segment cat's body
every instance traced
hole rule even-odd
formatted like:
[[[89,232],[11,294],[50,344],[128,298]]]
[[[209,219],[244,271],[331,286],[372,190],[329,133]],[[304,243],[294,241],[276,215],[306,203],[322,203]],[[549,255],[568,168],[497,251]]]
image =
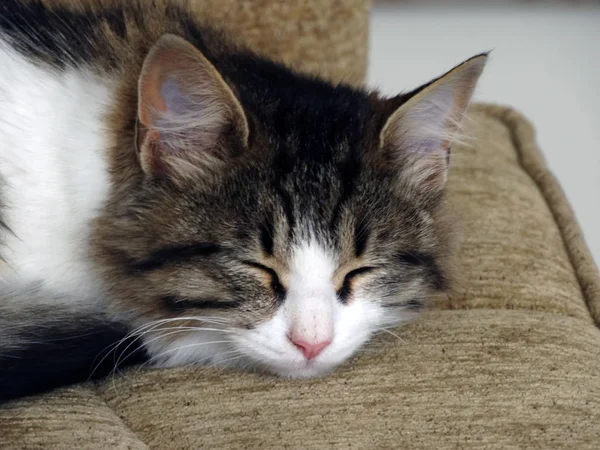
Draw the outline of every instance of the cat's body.
[[[27,284],[43,281],[46,288],[66,294],[65,301],[87,301],[101,293],[97,272],[91,260],[89,244],[90,224],[108,197],[111,188],[106,150],[112,144],[108,131],[99,127],[115,97],[115,88],[98,76],[72,69],[68,72],[51,72],[24,59],[21,55],[2,42],[0,46],[0,96],[4,113],[0,125],[0,175],[4,183],[2,195],[4,221],[11,231],[4,230],[0,250],[4,263],[0,270],[2,282]]]
[[[452,243],[443,195],[449,144],[486,58],[474,58],[427,86],[389,100],[345,86],[334,86],[293,72],[236,46],[177,6],[123,1],[121,5],[91,9],[48,8],[36,0],[4,0],[0,5],[0,205],[0,399],[16,397],[104,373],[122,360],[133,362],[144,356],[159,367],[195,363],[265,368],[284,376],[312,376],[326,373],[352,355],[376,331],[408,320],[430,297],[448,289]]]

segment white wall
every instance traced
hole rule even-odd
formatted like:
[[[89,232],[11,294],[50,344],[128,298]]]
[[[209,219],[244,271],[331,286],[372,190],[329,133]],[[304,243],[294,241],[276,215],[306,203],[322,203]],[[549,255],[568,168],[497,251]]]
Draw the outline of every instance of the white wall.
[[[370,86],[378,86],[386,93],[393,94],[416,86],[444,72],[462,60],[482,51],[493,50],[476,96],[477,100],[513,105],[532,120],[538,132],[538,141],[552,170],[556,174],[573,206],[596,261],[600,263],[600,7],[568,9],[557,7],[521,8],[513,6],[501,8],[440,8],[379,4],[374,7],[371,30]]]

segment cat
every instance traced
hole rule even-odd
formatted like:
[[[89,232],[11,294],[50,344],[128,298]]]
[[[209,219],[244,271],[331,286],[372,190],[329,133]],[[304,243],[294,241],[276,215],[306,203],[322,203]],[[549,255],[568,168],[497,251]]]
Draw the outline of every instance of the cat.
[[[30,395],[109,373],[117,365],[142,362],[156,368],[196,364],[262,371],[293,378],[323,376],[353,356],[374,334],[412,319],[431,299],[450,290],[455,245],[453,220],[444,196],[451,147],[488,55],[484,53],[467,60],[444,75],[412,91],[388,99],[373,91],[328,82],[297,72],[246,49],[175,2],[116,1],[103,6],[48,5],[41,0],[2,0],[0,7],[0,375],[0,400]]]

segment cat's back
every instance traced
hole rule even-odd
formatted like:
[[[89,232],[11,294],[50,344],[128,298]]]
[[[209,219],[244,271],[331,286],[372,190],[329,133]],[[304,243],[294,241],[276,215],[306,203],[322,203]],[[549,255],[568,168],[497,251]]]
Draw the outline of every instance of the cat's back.
[[[75,66],[87,66],[94,71],[117,72],[139,66],[150,47],[165,33],[181,35],[193,43],[203,52],[216,55],[229,52],[232,45],[221,33],[202,23],[200,18],[187,7],[185,1],[161,0],[1,0],[0,5],[0,39],[7,41],[24,56],[33,61],[59,69]]]

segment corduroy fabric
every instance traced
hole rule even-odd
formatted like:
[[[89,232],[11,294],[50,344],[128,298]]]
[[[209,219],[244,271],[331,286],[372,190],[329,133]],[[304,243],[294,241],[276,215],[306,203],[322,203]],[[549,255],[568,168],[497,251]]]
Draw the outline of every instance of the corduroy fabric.
[[[453,151],[449,195],[465,225],[459,259],[464,280],[453,297],[439,302],[412,324],[376,338],[362,353],[332,375],[321,379],[294,381],[199,368],[153,371],[131,370],[124,375],[96,384],[91,383],[0,406],[0,449],[56,449],[347,448],[569,448],[598,448],[600,437],[600,332],[592,318],[600,319],[600,278],[571,210],[554,177],[550,174],[536,145],[533,128],[518,112],[498,106],[478,105],[471,109],[468,130],[474,139]],[[302,69],[319,72],[331,79],[360,82],[365,70],[367,3],[359,0],[291,2],[260,0],[242,2],[207,0],[202,7],[217,20],[220,16],[237,35],[254,43],[263,52],[285,60]],[[278,27],[287,31],[276,40]],[[263,14],[252,5],[264,5]]]
[[[418,448],[429,449],[480,448],[597,448],[600,433],[600,330],[575,318],[551,313],[498,310],[432,311],[397,333],[403,342],[390,335],[382,336],[353,361],[331,376],[316,380],[285,380],[226,372],[184,369],[130,374],[100,386],[100,392],[129,427],[152,448],[202,449],[231,448],[239,449]]]
[[[298,70],[312,73],[334,82],[344,82],[357,85],[363,83],[367,66],[368,13],[370,4],[368,0],[307,0],[300,1],[278,0],[199,0],[193,2],[200,15],[217,23],[230,34],[260,52],[281,61]]]
[[[41,450],[52,449],[94,449],[147,450],[148,446],[136,436],[121,420],[118,416],[98,395],[94,385],[88,385],[59,390],[39,398],[34,397],[0,406],[0,449],[5,450],[37,449]]]

